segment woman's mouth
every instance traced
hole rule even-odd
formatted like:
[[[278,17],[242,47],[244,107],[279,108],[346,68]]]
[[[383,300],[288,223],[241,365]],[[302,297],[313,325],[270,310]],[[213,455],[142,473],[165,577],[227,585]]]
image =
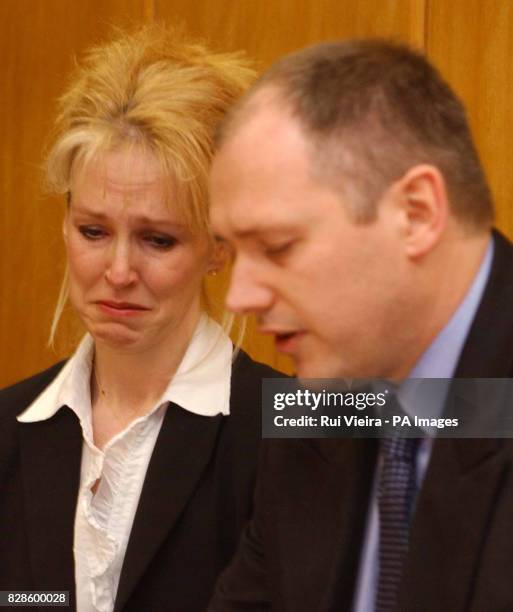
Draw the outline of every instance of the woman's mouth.
[[[107,300],[101,300],[96,302],[96,303],[103,312],[107,314],[122,317],[127,317],[140,315],[149,310],[149,309],[139,304],[128,302],[122,302]]]

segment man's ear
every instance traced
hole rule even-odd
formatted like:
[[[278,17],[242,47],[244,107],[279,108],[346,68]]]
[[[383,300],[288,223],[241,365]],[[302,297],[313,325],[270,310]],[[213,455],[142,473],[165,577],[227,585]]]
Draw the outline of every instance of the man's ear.
[[[413,167],[395,183],[394,189],[401,212],[403,236],[407,255],[412,258],[418,258],[430,252],[440,241],[447,226],[450,211],[450,207],[445,180],[441,172],[434,165],[422,164]]]

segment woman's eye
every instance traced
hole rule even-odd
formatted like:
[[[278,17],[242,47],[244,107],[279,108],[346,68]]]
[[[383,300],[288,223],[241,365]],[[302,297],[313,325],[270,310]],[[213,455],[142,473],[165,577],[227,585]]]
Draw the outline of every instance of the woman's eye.
[[[80,225],[78,228],[79,232],[86,238],[90,240],[97,240],[101,238],[105,235],[105,231],[101,228],[96,226],[84,225]]]
[[[166,235],[156,234],[151,234],[144,237],[144,240],[151,246],[158,249],[165,250],[169,249],[175,245],[177,241],[174,237]]]

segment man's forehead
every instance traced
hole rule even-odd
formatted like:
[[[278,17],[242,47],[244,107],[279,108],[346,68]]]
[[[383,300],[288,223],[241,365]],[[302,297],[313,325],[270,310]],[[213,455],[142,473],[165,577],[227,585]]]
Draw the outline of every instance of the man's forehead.
[[[296,224],[297,220],[289,206],[284,206],[280,200],[255,194],[251,189],[226,190],[221,188],[217,196],[214,189],[211,205],[211,221],[214,232],[220,236],[225,233],[241,238],[256,238],[261,235],[268,235],[282,233],[293,228]]]
[[[253,93],[242,105],[237,111],[230,124],[220,145],[220,150],[237,142],[242,139],[264,139],[270,135],[275,135],[277,130],[284,131],[288,128],[300,130],[299,124],[293,116],[289,105],[278,88],[274,86],[265,86]]]
[[[294,224],[302,195],[311,187],[311,160],[308,141],[301,127],[285,105],[279,103],[279,98],[274,92],[266,90],[247,108],[244,116],[239,117],[237,125],[232,128],[221,145],[214,159],[211,176],[211,214],[214,231],[227,231],[242,236],[282,232],[291,228]]]
[[[273,190],[278,189],[283,183],[298,180],[311,171],[311,161],[309,153],[309,145],[298,122],[278,106],[260,107],[235,129],[223,143],[214,157],[211,176],[213,186],[217,187],[222,186],[228,193],[241,188],[257,193],[262,189],[267,189],[271,181]]]

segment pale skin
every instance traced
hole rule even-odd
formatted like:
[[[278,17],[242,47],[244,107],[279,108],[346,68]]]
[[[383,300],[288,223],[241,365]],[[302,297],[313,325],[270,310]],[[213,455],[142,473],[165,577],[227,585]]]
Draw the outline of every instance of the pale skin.
[[[163,178],[156,160],[148,153],[135,149],[110,152],[83,168],[74,169],[71,190],[71,201],[63,225],[70,275],[70,300],[95,341],[95,375],[91,379],[92,419],[95,445],[101,449],[135,419],[151,410],[171,380],[183,356],[201,314],[200,295],[203,275],[221,265],[209,236],[191,232],[174,206],[166,202]]]
[[[368,223],[356,223],[349,214],[342,194],[315,175],[307,136],[270,86],[254,95],[245,114],[227,136],[214,160],[211,178],[211,215],[214,234],[232,244],[237,254],[226,304],[234,313],[256,313],[262,332],[275,336],[277,349],[293,357],[299,377],[385,378],[397,381],[407,376],[425,350],[448,321],[470,287],[491,239],[489,228],[471,228],[452,214],[444,178],[437,168],[428,164],[416,165],[384,190],[378,203],[376,219]]]

